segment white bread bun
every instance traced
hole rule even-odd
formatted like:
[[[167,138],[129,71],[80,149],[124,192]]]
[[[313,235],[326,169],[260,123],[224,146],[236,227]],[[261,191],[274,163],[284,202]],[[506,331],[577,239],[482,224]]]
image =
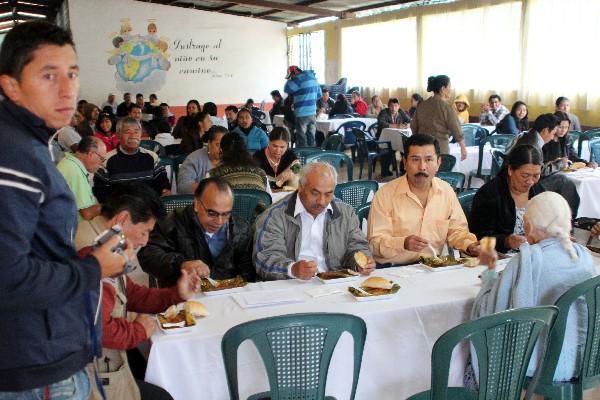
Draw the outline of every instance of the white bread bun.
[[[392,288],[393,284],[391,282],[384,278],[375,276],[376,277],[370,277],[364,281],[362,282],[361,287],[367,288],[371,288],[386,289],[388,290]]]
[[[174,318],[178,315],[178,311],[179,312],[176,305],[172,305],[163,313],[164,317],[168,320],[170,320]]]
[[[356,263],[359,267],[364,268],[367,266],[368,260],[367,256],[361,251],[358,251],[354,253],[354,259]]]
[[[587,167],[587,164],[583,162],[574,162],[570,167],[571,170],[576,170]]]
[[[185,302],[184,306],[184,310],[194,316],[199,317],[204,317],[209,315],[209,313],[207,309],[204,304],[201,303],[196,301],[189,300]]]

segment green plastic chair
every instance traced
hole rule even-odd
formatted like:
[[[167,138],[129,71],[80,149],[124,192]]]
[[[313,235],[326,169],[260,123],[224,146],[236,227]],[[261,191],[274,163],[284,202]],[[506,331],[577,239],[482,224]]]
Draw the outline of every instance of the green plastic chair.
[[[409,400],[467,400],[488,399],[517,400],[521,399],[521,391],[533,349],[543,329],[551,326],[558,312],[556,306],[543,306],[541,307],[523,308],[501,312],[462,324],[444,333],[433,346],[431,362],[432,368],[431,389],[409,397]],[[461,387],[448,387],[448,377],[452,352],[456,345],[465,340],[470,340],[477,355],[479,370],[479,392]]]
[[[155,152],[157,155],[162,156],[164,155],[164,148],[159,142],[152,140],[141,140],[140,143],[140,147]]]
[[[484,142],[488,135],[488,131],[484,128],[478,125],[472,124],[463,124],[461,128],[464,138],[465,146],[478,146]]]
[[[478,166],[476,170],[471,170],[468,178],[467,189],[471,189],[471,181],[472,177],[482,179],[486,182],[490,180],[492,176],[492,169],[482,169],[484,149],[487,143],[489,143],[492,149],[497,149],[505,152],[506,147],[511,143],[514,138],[514,135],[499,135],[495,134],[488,137],[479,144],[478,161]]]
[[[296,147],[292,149],[298,158],[299,162],[300,160],[301,165],[305,165],[306,163],[306,158],[311,155],[321,153],[323,150],[317,147]]]
[[[464,186],[465,180],[466,178],[464,174],[459,172],[438,172],[436,175],[438,178],[448,183],[457,193],[461,192]]]
[[[502,168],[503,167],[506,156],[501,150],[497,150],[495,149],[493,150],[492,151],[492,159],[491,176],[492,178],[498,175]]]
[[[321,145],[321,149],[327,151],[335,151],[342,152],[344,149],[344,138],[342,134],[330,134],[324,141]]]
[[[171,166],[171,172],[169,177],[170,183],[177,179],[178,171],[179,167],[184,161],[188,154],[182,154],[175,156],[167,156],[159,158],[160,165],[167,166]]]
[[[468,220],[470,217],[472,206],[473,199],[477,191],[478,190],[471,189],[473,190],[466,190],[457,194],[457,197],[465,215]]]
[[[362,231],[363,224],[363,220],[368,220],[369,213],[370,211],[370,207],[371,203],[367,203],[359,207],[356,211],[357,216],[359,220],[359,226]]]
[[[352,159],[344,153],[335,152],[327,151],[321,151],[321,152],[307,156],[306,160],[306,164],[313,162],[326,162],[333,166],[334,168],[339,169],[342,163],[346,163],[347,173],[347,181],[353,181],[353,169],[354,167]]]
[[[371,192],[376,193],[380,185],[375,181],[371,181],[367,180],[365,181],[354,181],[337,184],[335,188],[334,195],[341,200],[350,205],[358,212],[358,209],[362,206],[368,203],[368,198]]]
[[[179,195],[175,195],[165,196],[161,197],[161,201],[167,213],[174,211],[176,209],[183,208],[189,205],[193,204],[194,196],[190,194],[181,194]]]
[[[441,157],[441,161],[440,166],[438,171],[441,172],[451,172],[452,170],[455,166],[457,161],[455,156],[448,154],[442,154]]]
[[[353,315],[333,313],[308,313],[286,315],[250,321],[236,326],[227,331],[223,337],[221,345],[231,400],[239,400],[237,365],[237,355],[240,344],[246,340],[251,340],[256,347],[266,368],[270,391],[249,396],[249,400],[267,399],[276,400],[312,400],[335,399],[325,395],[326,381],[331,357],[341,334],[347,332],[352,335],[354,344],[354,361],[352,386],[350,400],[354,399],[356,391],[367,330],[365,322],[360,318]]]
[[[568,137],[569,143],[573,143],[576,141],[578,142],[577,149],[576,148],[577,152],[579,158],[581,158],[582,146],[582,142],[581,138],[582,136],[582,132],[573,130],[568,132]]]
[[[249,189],[233,189],[234,197],[234,201],[232,215],[237,217],[243,219],[252,225],[256,217],[272,204],[272,199],[270,194],[263,190]]]
[[[600,325],[600,275],[587,280],[571,288],[560,297],[555,304],[558,308],[559,312],[549,337],[545,356],[540,368],[541,372],[534,393],[542,395],[548,399],[564,400],[583,399],[583,391],[600,385]],[[553,382],[553,379],[562,348],[569,310],[572,304],[582,297],[586,299],[588,316],[587,327],[587,336],[580,368],[574,379],[568,382]],[[529,384],[530,380],[528,377],[525,387]]]
[[[596,138],[594,138],[590,140],[589,144],[590,150],[590,162],[593,161],[600,162],[600,137]]]
[[[368,179],[371,180],[377,159],[384,157],[388,157],[394,171],[396,171],[396,176],[399,176],[399,170],[395,156],[395,152],[392,148],[390,141],[377,141],[371,137],[367,133],[354,127],[353,132],[356,138],[356,155],[355,160],[357,160],[359,164],[359,181],[362,177],[362,174],[364,161],[367,161]]]

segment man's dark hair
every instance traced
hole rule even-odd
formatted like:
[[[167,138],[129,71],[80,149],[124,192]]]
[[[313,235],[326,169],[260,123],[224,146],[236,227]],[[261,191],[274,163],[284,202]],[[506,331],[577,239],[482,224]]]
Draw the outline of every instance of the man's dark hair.
[[[539,115],[534,122],[533,128],[539,133],[544,129],[548,128],[549,130],[553,130],[557,126],[558,126],[560,122],[557,117],[550,113]]]
[[[125,210],[129,212],[133,224],[143,223],[148,221],[153,217],[158,219],[167,214],[156,192],[148,186],[144,184],[130,184],[128,185],[121,185],[110,194],[102,204],[101,215],[107,219],[110,219],[120,212]]]
[[[217,108],[216,104],[213,102],[205,102],[203,106],[203,107],[202,111],[207,113],[211,116],[217,116],[218,109]]]
[[[217,134],[221,133],[226,135],[229,131],[228,129],[222,126],[218,125],[214,125],[205,133],[205,138],[207,142],[210,142],[214,140]]]
[[[388,101],[388,105],[391,104],[399,104],[399,100],[396,98],[390,98]]]
[[[247,150],[246,143],[244,139],[236,132],[229,132],[221,138],[220,147],[222,152],[221,161],[222,165],[230,167],[239,167],[237,166],[249,167],[255,165],[255,161]]]
[[[142,97],[143,99],[144,95],[141,93],[137,93],[136,95],[136,99]]]
[[[84,99],[80,99],[77,103],[77,106],[80,107],[88,103],[88,101]]]
[[[543,163],[543,159],[542,155],[537,148],[531,145],[520,145],[512,149],[507,156],[506,164],[510,167],[511,170],[516,170],[522,166],[527,164],[542,165]]]
[[[98,140],[101,140],[93,136],[83,136],[77,146],[77,152],[85,154],[95,150],[98,150]]]
[[[197,199],[201,198],[203,193],[210,184],[214,184],[220,192],[228,192],[233,193],[230,185],[224,178],[220,177],[207,177],[209,178],[202,179],[199,183],[194,193],[194,197]]]
[[[326,87],[325,87],[321,89],[322,93],[326,92],[329,93],[329,89]]]
[[[135,103],[132,103],[129,107],[129,113],[133,108],[137,108],[141,110],[142,110],[142,107]]]
[[[439,157],[441,152],[440,151],[440,147],[438,141],[432,136],[425,134],[415,134],[411,136],[406,140],[405,147],[406,151],[404,157],[407,158],[410,152],[410,146],[418,146],[420,147],[429,145],[433,145],[435,150],[436,155]]]
[[[149,99],[153,99],[151,98],[157,99],[157,95],[153,93],[151,95],[150,93]]]
[[[18,24],[7,33],[0,49],[0,75],[8,75],[20,81],[23,68],[32,61],[34,52],[42,46],[47,45],[55,45],[60,47],[69,45],[75,48],[71,32],[46,21],[39,20]]]
[[[491,102],[494,98],[498,99],[499,103],[500,102],[502,101],[501,97],[497,94],[491,94],[493,95],[489,96],[488,102]]]
[[[127,92],[123,94],[123,98],[125,98],[127,96],[131,96],[131,93],[129,92]]]
[[[569,101],[569,99],[567,97],[561,96],[556,99],[555,104],[556,107],[559,107],[561,103],[565,101]]]
[[[231,111],[237,114],[238,112],[238,108],[234,105],[230,105],[225,108],[225,111]]]
[[[162,104],[161,102],[159,106],[162,107],[169,107],[168,103],[163,102]]]

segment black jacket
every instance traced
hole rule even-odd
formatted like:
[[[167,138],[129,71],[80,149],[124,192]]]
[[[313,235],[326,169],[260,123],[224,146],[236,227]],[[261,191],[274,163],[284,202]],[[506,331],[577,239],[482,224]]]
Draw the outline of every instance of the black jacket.
[[[248,281],[255,281],[255,271],[252,262],[252,241],[253,235],[252,228],[244,221],[231,217],[229,224],[229,241],[215,261],[211,255],[203,232],[192,205],[178,209],[157,223],[150,236],[148,244],[138,252],[138,260],[143,270],[158,279],[159,287],[169,287],[175,285],[180,275],[181,264],[185,261],[200,260],[207,264],[211,271],[211,279],[227,279],[240,275]]]
[[[542,149],[543,151],[544,162],[546,163],[551,162],[559,158],[567,157],[570,161],[575,162],[583,162],[587,163],[587,161],[579,157],[576,151],[573,146],[573,141],[568,134],[557,141],[552,140],[544,145]]]
[[[100,268],[95,258],[90,256],[80,261],[71,240],[77,225],[77,212],[73,195],[52,161],[48,148],[48,142],[54,130],[45,126],[44,121],[28,111],[5,99],[0,104],[0,175],[0,256],[2,260],[0,273],[0,391],[23,391],[64,380],[83,368],[92,358],[92,339],[93,315],[98,302],[100,283]]]
[[[469,224],[470,231],[480,239],[485,236],[491,236],[496,237],[496,250],[504,253],[511,249],[505,246],[504,241],[507,236],[513,234],[516,220],[516,210],[514,201],[510,193],[509,187],[507,171],[505,167],[498,175],[479,189],[475,195],[473,200]],[[546,190],[538,183],[530,189],[529,194],[530,199],[534,196]]]

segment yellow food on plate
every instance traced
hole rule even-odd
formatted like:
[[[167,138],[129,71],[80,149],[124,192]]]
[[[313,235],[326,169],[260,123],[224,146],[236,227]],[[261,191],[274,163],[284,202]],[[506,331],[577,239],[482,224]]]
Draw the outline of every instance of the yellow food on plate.
[[[205,305],[199,302],[191,300],[187,300],[184,305],[184,309],[186,312],[191,314],[196,317],[204,317],[209,315],[209,313]]]
[[[587,164],[583,162],[575,162],[568,168],[571,170],[577,170],[588,167],[587,166]]]

